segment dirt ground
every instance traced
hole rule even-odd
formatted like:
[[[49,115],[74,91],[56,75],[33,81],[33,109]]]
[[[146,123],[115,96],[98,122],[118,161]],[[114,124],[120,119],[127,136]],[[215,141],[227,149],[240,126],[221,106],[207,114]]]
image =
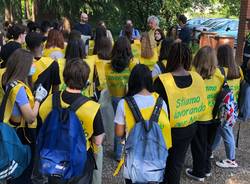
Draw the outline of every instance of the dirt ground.
[[[236,159],[239,167],[235,169],[221,169],[215,165],[215,161],[220,160],[225,158],[224,144],[222,143],[220,147],[214,154],[215,157],[212,162],[213,167],[212,170],[212,176],[206,179],[204,183],[207,184],[250,184],[250,122],[242,124],[241,125],[240,138],[239,143],[239,147],[236,151]],[[117,163],[112,156],[112,145],[104,144],[104,154],[103,171],[103,175],[102,184],[122,184],[124,183],[121,172],[118,177],[113,177],[113,173],[116,167]],[[199,184],[202,182],[197,182],[186,177],[184,173],[185,168],[192,166],[192,158],[189,150],[187,154],[181,179],[181,184]],[[238,129],[238,124],[234,127],[235,135]]]

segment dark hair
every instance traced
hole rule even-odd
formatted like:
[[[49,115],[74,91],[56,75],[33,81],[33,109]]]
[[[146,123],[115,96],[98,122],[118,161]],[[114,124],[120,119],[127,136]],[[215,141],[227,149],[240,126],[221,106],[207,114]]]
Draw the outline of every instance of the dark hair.
[[[99,44],[99,51],[98,49],[97,54],[99,59],[110,60],[112,49],[112,44],[111,40],[107,37],[102,37]]]
[[[55,29],[53,29],[49,31],[47,42],[45,47],[47,48],[56,47],[63,49],[64,49],[64,40],[63,36],[61,32]]]
[[[40,29],[42,33],[44,33],[48,32],[49,28],[51,27],[51,25],[49,21],[43,21],[41,24]]]
[[[87,63],[81,59],[79,58],[74,58],[76,59],[72,59],[67,62],[63,72],[63,76],[65,83],[68,87],[72,89],[76,89],[80,90],[86,87],[87,87],[87,83],[90,71],[90,69]]]
[[[187,20],[187,17],[184,15],[180,15],[178,18],[178,20],[182,22],[184,24],[186,24]]]
[[[154,52],[151,46],[150,38],[148,32],[144,32],[143,34],[142,32],[141,39],[141,57],[146,58],[150,58],[154,56]]]
[[[131,46],[129,40],[125,37],[121,36],[123,37],[119,37],[117,41],[115,43],[112,51],[111,58],[111,64],[113,69],[117,72],[121,72],[126,68],[129,66],[129,61],[130,63],[131,58],[133,58],[132,52],[131,50]]]
[[[81,38],[81,34],[80,32],[76,30],[72,30],[69,36],[68,44],[67,45],[65,55],[66,61],[76,58],[84,59],[86,56],[85,50],[85,46],[83,40]]]
[[[132,40],[133,28],[131,25],[125,25],[123,32],[124,30],[124,36],[128,38],[128,41],[129,39],[131,43],[133,39]]]
[[[171,55],[170,53],[169,56],[167,60],[166,72],[172,72],[176,70],[180,67],[182,67],[186,70],[190,70],[192,58],[192,54],[190,48],[185,43],[177,42],[179,43],[175,43],[171,46],[170,51]]]
[[[162,29],[157,28],[154,32],[154,35],[157,30],[159,32],[161,36],[161,40],[156,40],[157,42],[162,40],[165,39],[165,35]]]
[[[153,90],[153,82],[151,72],[149,68],[146,65],[142,64],[137,64],[132,70],[130,74],[129,80],[128,83],[128,91],[126,96],[132,96],[140,92],[141,90],[146,89],[150,92],[154,91]]]
[[[231,45],[226,44],[224,45],[219,46],[218,51],[217,49],[217,53],[218,65],[221,67],[227,67],[228,69],[227,79],[231,80],[232,79],[236,79],[240,77],[240,74],[239,67],[236,62],[234,58],[234,56],[233,49],[229,46]]]
[[[167,39],[163,39],[161,43],[161,45],[159,57],[159,61],[166,60],[167,60],[170,52],[170,49],[174,42],[174,39],[172,38],[165,38]]]
[[[95,43],[94,47],[93,54],[96,55],[100,48],[100,46],[101,38],[106,37],[107,37],[107,35],[106,28],[102,26],[98,26],[96,29],[95,39]]]
[[[177,35],[177,30],[178,30],[177,26],[172,26],[168,29],[167,36],[168,37],[173,37],[171,38],[176,39]],[[172,35],[172,30],[175,29],[176,31],[176,35]]]
[[[23,81],[21,82],[27,83],[28,76],[33,60],[33,55],[28,51],[20,48],[20,49],[15,50],[9,58],[7,63],[6,66],[6,70],[4,74],[3,75],[3,79],[2,83],[4,87],[5,86],[10,82],[16,80]]]
[[[16,24],[14,25],[9,27],[7,33],[7,37],[8,39],[12,39],[17,40],[20,35],[25,33],[26,29],[25,26],[24,26],[20,24]]]
[[[28,31],[29,32],[35,32],[39,29],[39,25],[36,23],[32,21],[29,21],[27,25]]]
[[[26,43],[27,47],[31,50],[35,50],[33,49],[40,47],[43,42],[44,40],[45,42],[45,38],[42,34],[35,32],[31,32],[27,34],[25,38]]]

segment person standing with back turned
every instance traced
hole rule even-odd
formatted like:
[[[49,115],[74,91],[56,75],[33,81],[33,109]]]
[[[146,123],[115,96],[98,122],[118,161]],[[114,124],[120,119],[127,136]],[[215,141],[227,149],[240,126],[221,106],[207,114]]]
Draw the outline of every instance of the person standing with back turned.
[[[167,64],[166,71],[167,73],[159,75],[154,84],[155,90],[164,100],[168,105],[171,129],[172,139],[172,147],[169,151],[169,154],[166,165],[164,183],[173,184],[180,184],[180,179],[181,171],[185,160],[185,156],[189,145],[192,139],[195,134],[197,127],[195,122],[200,120],[206,110],[207,106],[207,101],[204,81],[198,73],[189,71],[191,66],[191,52],[187,45],[182,43],[174,43],[170,50],[171,55],[169,57]]]

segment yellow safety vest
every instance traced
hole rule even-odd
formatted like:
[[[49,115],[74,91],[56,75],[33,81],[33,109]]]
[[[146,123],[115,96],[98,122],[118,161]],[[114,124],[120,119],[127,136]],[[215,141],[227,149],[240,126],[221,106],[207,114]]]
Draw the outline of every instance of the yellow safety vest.
[[[122,97],[126,95],[127,91],[127,87],[128,81],[130,74],[131,71],[136,64],[134,60],[131,60],[129,67],[128,67],[121,72],[119,73],[113,70],[111,64],[106,64],[105,67],[105,75],[108,89],[111,95],[111,96],[118,97]]]
[[[140,63],[143,64],[144,64],[149,67],[150,70],[152,71],[155,64],[157,63],[158,59],[157,47],[153,49],[154,54],[153,57],[149,58],[146,58],[140,57]]]
[[[54,48],[44,48],[43,52],[43,56],[46,57],[51,57],[51,54],[54,52],[61,52],[64,56],[65,54],[65,50],[66,52],[65,48],[63,49],[56,47],[52,47]]]
[[[76,114],[79,119],[82,123],[82,126],[84,130],[87,142],[87,149],[89,149],[91,145],[90,141],[89,140],[92,136],[94,131],[93,128],[93,123],[96,115],[100,107],[101,106],[97,103],[91,100],[89,100],[80,107],[76,112]],[[48,115],[52,110],[52,95],[51,93],[42,104],[40,107],[39,112],[39,114],[43,122],[44,122]],[[62,108],[66,108],[70,105],[63,101],[61,97],[61,104]]]
[[[90,83],[88,87],[82,91],[83,96],[92,97],[94,96],[94,88],[93,79],[94,71],[95,57],[91,56],[88,56],[87,58],[82,61],[86,61],[90,68],[90,70],[89,79],[88,79]],[[57,60],[59,67],[59,71],[61,83],[59,88],[61,92],[62,91],[66,89],[66,84],[64,82],[63,76],[63,72],[65,67],[66,61],[64,58],[59,58],[61,59],[57,59]]]
[[[134,57],[135,58],[139,59],[141,55],[141,44],[140,40],[134,40],[134,43],[132,44],[131,45],[132,52]]]
[[[168,114],[168,112],[166,112],[162,109],[160,113],[159,120],[159,125],[162,131],[163,136],[165,141],[166,146],[168,149],[172,147],[171,126],[170,128],[170,126]],[[125,101],[124,105],[125,113],[126,131],[127,134],[130,134],[129,133],[136,123],[133,115],[131,110],[126,101]],[[145,120],[149,120],[153,111],[154,107],[153,105],[152,107],[144,108],[145,109],[140,109],[140,111],[142,115]],[[159,95],[156,93],[152,93],[153,97],[154,95],[155,102]]]
[[[8,98],[4,115],[4,122],[5,122],[11,126],[14,126],[8,123],[11,118],[14,122],[20,122],[20,126],[17,127],[25,127],[25,121],[23,117],[14,117],[10,116],[12,115],[13,108],[16,100],[16,97],[21,87],[24,87],[28,97],[31,108],[33,108],[35,100],[33,95],[30,89],[27,85],[20,81],[18,81],[18,84],[11,90]],[[37,126],[37,121],[35,120],[32,124],[28,124],[28,127],[31,128],[36,128]]]
[[[216,100],[217,96],[221,90],[222,86],[224,82],[224,78],[219,69],[217,67],[215,71],[216,72],[212,75],[210,79],[205,79],[204,81],[206,90],[207,98],[208,102],[207,111],[201,118],[200,121],[209,121],[213,119],[213,117],[212,113]],[[195,68],[192,69],[195,71]]]
[[[241,82],[244,78],[243,72],[242,72],[241,68],[239,68],[240,70],[240,77],[237,79],[227,80],[229,86],[232,91],[233,91],[234,97],[235,100],[238,101],[238,98],[240,90],[240,84]],[[228,69],[229,68],[224,67],[225,73],[227,77]]]
[[[99,81],[99,85],[97,87],[98,90],[101,91],[102,91],[102,90],[107,88],[107,83],[105,73],[105,66],[106,64],[111,62],[112,61],[108,60],[97,59],[95,65],[96,73]]]
[[[89,45],[88,54],[89,56],[93,55],[94,46],[95,44],[94,40],[89,40]]]
[[[170,73],[161,74],[159,77],[165,89],[167,95],[170,114],[170,123],[172,128],[179,128],[186,127],[195,122],[200,121],[202,116],[206,113],[207,107],[208,102],[207,101],[204,81],[198,73],[194,72],[190,72],[192,79],[192,83],[190,87],[184,88],[179,88],[176,84],[174,80],[173,75]]]
[[[7,68],[0,68],[0,105],[2,102],[2,100],[5,92],[4,91],[2,84],[2,78],[4,73],[6,69]]]
[[[32,76],[32,83],[34,84],[37,80],[39,76],[40,75],[52,64],[54,60],[52,58],[48,57],[42,57],[38,60],[34,59],[33,64],[34,64],[36,69],[34,74]]]

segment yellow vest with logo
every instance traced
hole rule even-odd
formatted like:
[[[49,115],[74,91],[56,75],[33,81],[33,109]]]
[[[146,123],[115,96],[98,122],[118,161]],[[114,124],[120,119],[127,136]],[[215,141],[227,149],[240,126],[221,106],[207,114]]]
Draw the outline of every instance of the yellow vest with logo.
[[[122,97],[126,95],[127,91],[127,87],[128,81],[130,74],[131,71],[136,64],[135,63],[132,59],[129,66],[121,72],[119,73],[113,70],[111,64],[106,64],[105,67],[105,73],[107,84],[108,89],[112,97]]]
[[[240,70],[240,77],[237,79],[227,80],[228,84],[230,88],[233,92],[235,101],[238,101],[238,98],[240,90],[240,84],[241,82],[244,78],[243,72],[242,72],[241,68],[239,68]],[[226,76],[228,72],[228,68],[224,67],[225,72]]]
[[[10,119],[14,121],[15,122],[20,122],[20,125],[17,127],[25,127],[25,121],[23,117],[12,117],[12,113],[13,109],[16,99],[16,97],[21,87],[24,87],[31,107],[32,109],[34,106],[34,104],[35,100],[33,95],[30,89],[27,85],[20,81],[18,81],[18,84],[11,90],[8,98],[4,115],[4,122],[9,122]],[[36,128],[37,126],[37,121],[35,120],[32,124],[28,124],[28,127],[31,128]],[[8,124],[11,126],[12,126],[11,124],[7,123]]]
[[[105,60],[99,59],[97,58],[95,65],[97,77],[98,77],[99,85],[97,85],[97,89],[100,91],[102,91],[102,90],[107,88],[107,83],[105,73],[105,66],[106,64],[112,62],[109,60]]]
[[[171,127],[169,121],[168,112],[166,112],[162,109],[160,113],[159,119],[158,124],[159,122],[159,127],[161,128],[165,143],[168,149],[172,147],[172,146]],[[133,115],[131,110],[126,101],[125,101],[124,105],[125,113],[126,131],[127,134],[130,134],[129,133],[136,123]],[[149,120],[153,111],[154,107],[153,105],[152,107],[144,108],[145,109],[140,109],[140,111],[142,115],[145,120]],[[156,93],[152,93],[153,97],[154,95],[155,102],[159,95]]]
[[[86,138],[87,142],[87,149],[89,149],[91,145],[92,146],[89,140],[92,136],[94,131],[93,128],[93,123],[96,115],[100,107],[101,106],[97,103],[91,100],[89,100],[80,107],[76,112],[77,117],[78,117],[82,124]],[[52,94],[47,97],[47,98],[42,104],[40,107],[39,112],[39,114],[43,122],[44,122],[48,115],[52,110]],[[61,104],[62,108],[66,108],[70,105],[66,103],[61,99]]]
[[[211,78],[209,79],[205,79],[204,81],[206,90],[207,98],[208,102],[207,111],[201,118],[200,121],[208,121],[213,119],[213,117],[212,113],[216,100],[217,96],[221,90],[222,86],[224,82],[224,78],[219,69],[217,67],[215,71],[215,72]]]
[[[195,72],[190,72],[192,79],[192,83],[190,87],[184,88],[180,88],[177,86],[171,73],[161,74],[159,77],[165,89],[167,95],[170,114],[170,123],[172,128],[181,128],[186,127],[197,121],[200,121],[202,116],[206,113],[208,101],[207,103],[207,97],[205,89],[205,85],[203,80],[199,74]]]
[[[95,57],[89,56],[87,58],[83,60],[83,62],[85,61],[88,65],[90,67],[89,82],[90,83],[88,87],[82,91],[83,96],[92,97],[94,96],[94,88],[93,79],[94,71]],[[65,67],[66,61],[64,58],[59,58],[61,59],[57,59],[57,60],[59,67],[59,72],[61,83],[59,88],[61,92],[62,91],[66,89],[66,84],[64,82],[63,76],[63,72]]]
[[[37,80],[39,76],[40,75],[52,64],[54,60],[52,58],[48,57],[42,57],[38,60],[34,59],[33,64],[34,64],[36,69],[34,74],[32,76],[32,83],[34,84]]]
[[[157,47],[153,49],[153,53],[154,53],[153,57],[149,58],[146,58],[140,57],[140,63],[142,64],[146,64],[144,65],[148,66],[151,71],[153,70],[155,64],[157,63],[158,59]]]

